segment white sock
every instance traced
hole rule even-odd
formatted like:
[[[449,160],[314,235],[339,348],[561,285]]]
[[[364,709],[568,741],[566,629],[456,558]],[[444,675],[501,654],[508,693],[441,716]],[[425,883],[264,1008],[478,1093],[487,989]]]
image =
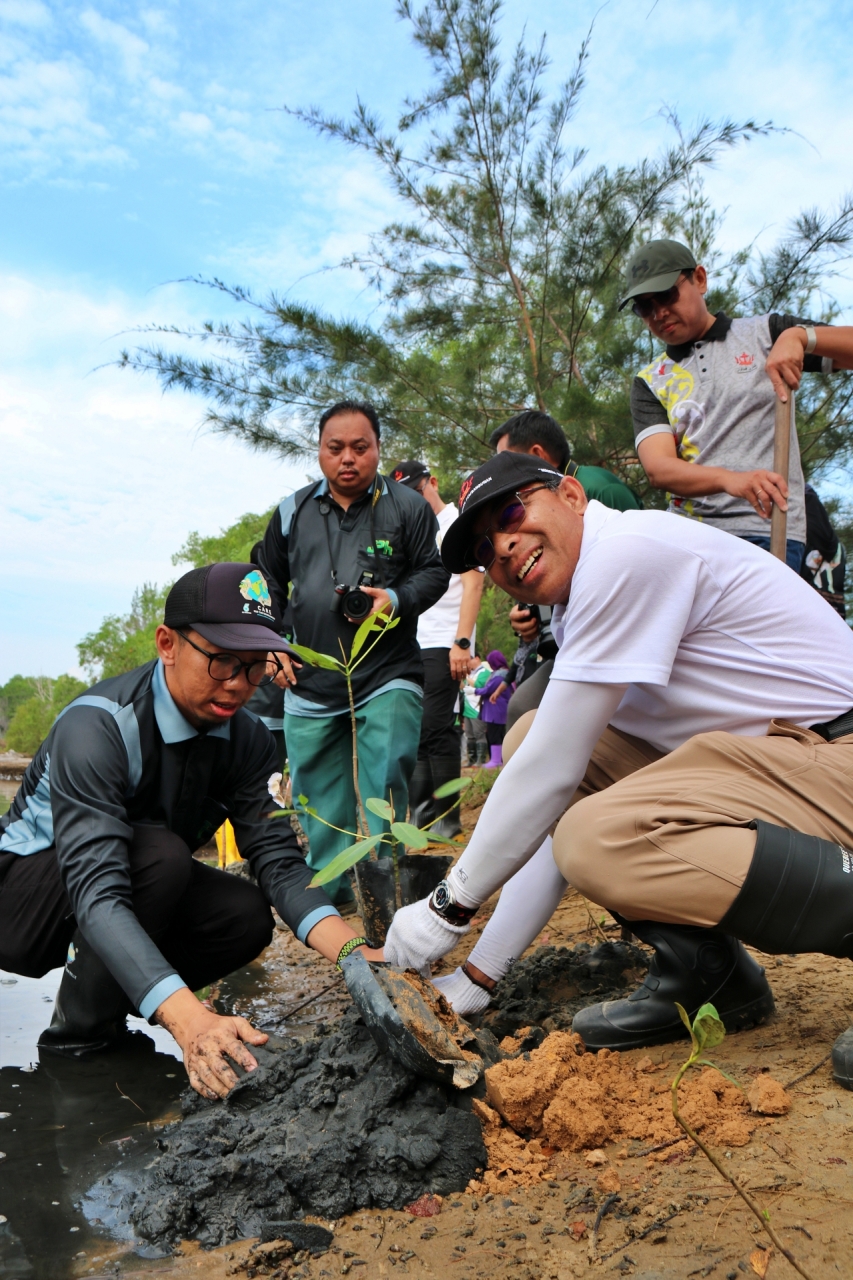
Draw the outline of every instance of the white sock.
[[[554,862],[551,837],[549,835],[534,855],[505,885],[491,918],[468,958],[471,964],[491,978],[499,981],[533,941],[554,913],[568,886]]]
[[[432,979],[433,984],[437,987],[457,1014],[464,1016],[479,1012],[486,1008],[490,1000],[490,993],[472,982],[460,967],[452,973]]]

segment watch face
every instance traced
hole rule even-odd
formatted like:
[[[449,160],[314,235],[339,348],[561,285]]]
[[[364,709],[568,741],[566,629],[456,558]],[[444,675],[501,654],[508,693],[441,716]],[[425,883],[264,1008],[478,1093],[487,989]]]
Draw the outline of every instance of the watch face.
[[[446,881],[441,881],[433,893],[433,905],[439,911],[444,910],[452,901],[449,887]]]
[[[454,641],[455,645],[460,648],[466,650],[470,648],[470,640],[466,638],[461,638]]]

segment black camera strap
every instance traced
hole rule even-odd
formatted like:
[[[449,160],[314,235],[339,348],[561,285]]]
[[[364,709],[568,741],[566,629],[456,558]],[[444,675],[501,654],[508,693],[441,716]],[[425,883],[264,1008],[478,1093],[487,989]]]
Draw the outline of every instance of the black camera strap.
[[[375,522],[375,508],[381,494],[381,477],[377,474],[374,484],[374,492],[371,500],[369,513],[371,538],[374,559],[378,571],[381,589],[385,589],[385,576],[376,541]],[[330,572],[334,588],[337,591],[340,584],[335,562],[329,526],[329,518],[332,509],[330,501],[323,499],[319,505],[319,511],[323,518],[330,564]]]

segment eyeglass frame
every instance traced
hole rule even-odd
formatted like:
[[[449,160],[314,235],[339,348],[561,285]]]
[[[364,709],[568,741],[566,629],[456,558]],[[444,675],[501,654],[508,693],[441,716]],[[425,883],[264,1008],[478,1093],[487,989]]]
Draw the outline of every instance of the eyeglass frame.
[[[179,629],[176,629],[178,635],[197,651],[208,658],[208,675],[219,683],[223,683],[236,678],[241,668],[245,670],[247,683],[254,688],[263,688],[274,682],[276,677],[283,669],[282,665],[278,658],[274,656],[272,660],[276,663],[276,671],[271,675],[265,677],[261,683],[256,684],[249,678],[249,671],[251,667],[259,665],[262,660],[258,659],[250,663],[245,662],[237,658],[235,654],[224,652],[210,652],[198,645]],[[222,677],[214,676],[211,670],[212,661],[217,658],[232,658],[235,664],[230,676]],[[265,665],[271,664],[268,656],[264,661]]]
[[[495,527],[495,521],[492,521],[481,534],[477,535],[476,542],[479,546],[484,540],[488,542],[492,549],[492,557],[486,564],[475,556],[473,542],[469,546],[469,554],[467,558],[472,562],[470,568],[480,568],[487,571],[494,562],[496,555],[494,544],[489,534]],[[527,512],[527,506],[522,495],[522,491],[517,491],[512,495],[507,497],[506,502],[502,505],[498,518],[511,504],[512,497],[523,507],[525,513],[514,529],[496,529],[500,533],[512,533],[517,531],[524,522]],[[543,482],[523,491],[525,497],[541,490],[557,491],[558,485],[551,483]]]
[[[631,310],[639,319],[648,320],[657,315],[658,309],[662,307],[671,306],[678,298],[680,294],[680,287],[682,280],[686,278],[687,273],[682,271],[673,285],[668,290],[656,291],[636,298],[632,304]],[[650,300],[650,308],[646,314],[640,309],[642,296]]]

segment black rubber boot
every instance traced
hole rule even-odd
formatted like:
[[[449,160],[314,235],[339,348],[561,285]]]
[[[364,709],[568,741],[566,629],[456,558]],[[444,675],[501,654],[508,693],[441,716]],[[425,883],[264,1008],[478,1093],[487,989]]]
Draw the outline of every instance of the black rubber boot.
[[[477,742],[476,763],[478,767],[482,767],[489,761],[490,755],[490,750],[487,742]]]
[[[757,820],[756,848],[744,885],[720,924],[768,953],[818,952],[842,958],[853,958],[853,854],[835,843]],[[853,1027],[839,1035],[832,1048],[832,1064],[835,1081],[853,1091]]]
[[[747,953],[740,942],[719,930],[632,920],[626,924],[640,940],[654,947],[654,953],[644,984],[625,999],[601,1003],[579,1011],[571,1026],[582,1038],[588,1049],[624,1050],[667,1043],[687,1036],[675,1005],[677,1000],[692,1018],[703,1003],[713,1003],[729,1032],[745,1029],[765,1020],[774,1010],[773,996],[763,970]]]
[[[79,1057],[117,1047],[132,1038],[126,1027],[126,1018],[132,1011],[131,1003],[102,960],[77,930],[71,942],[50,1025],[39,1037],[38,1046],[40,1050],[68,1057]],[[137,1037],[149,1043],[146,1036]]]
[[[460,777],[461,771],[459,756],[437,757],[432,759],[433,791],[444,784]],[[460,818],[461,797],[455,803],[447,814],[431,827],[431,831],[443,839],[453,839],[463,833]],[[433,801],[435,813],[443,813],[451,803],[451,797]]]
[[[437,812],[432,796],[435,785],[433,779],[432,763],[430,759],[418,758],[408,785],[408,796],[411,821],[418,826],[430,821]]]

